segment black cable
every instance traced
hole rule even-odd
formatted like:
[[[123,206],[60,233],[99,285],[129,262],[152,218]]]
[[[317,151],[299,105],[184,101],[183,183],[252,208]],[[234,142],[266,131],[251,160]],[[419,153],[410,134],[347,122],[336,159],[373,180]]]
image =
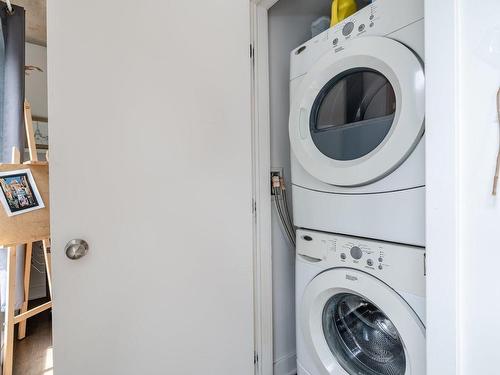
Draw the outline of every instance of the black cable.
[[[288,205],[288,201],[286,191],[287,190],[283,189],[283,195],[284,205],[285,211],[287,215],[289,225],[295,235],[295,229],[292,218],[291,212]]]
[[[278,200],[280,198],[276,197],[275,198],[275,205],[280,219],[287,236],[289,240],[293,243],[292,239],[293,237],[286,223],[286,220],[283,212],[281,208],[280,204]]]
[[[275,207],[278,214],[284,230],[286,235],[287,236],[289,241],[295,246],[295,238],[292,230],[292,232],[291,232],[287,224],[287,222],[279,201],[280,197],[280,188],[273,188],[273,190],[275,201]]]

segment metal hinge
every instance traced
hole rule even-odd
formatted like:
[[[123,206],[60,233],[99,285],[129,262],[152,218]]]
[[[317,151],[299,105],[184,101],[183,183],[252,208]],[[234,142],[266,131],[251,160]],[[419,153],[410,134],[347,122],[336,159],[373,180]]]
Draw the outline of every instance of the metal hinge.
[[[257,204],[255,198],[252,198],[252,213],[255,215],[257,211]]]
[[[254,365],[256,365],[259,361],[258,353],[256,352],[254,352]]]

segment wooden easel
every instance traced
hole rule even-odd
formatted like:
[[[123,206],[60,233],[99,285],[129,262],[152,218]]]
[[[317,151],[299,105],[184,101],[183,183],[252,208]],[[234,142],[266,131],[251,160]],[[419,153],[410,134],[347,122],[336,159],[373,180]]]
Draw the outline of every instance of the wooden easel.
[[[3,375],[12,375],[13,365],[14,328],[19,322],[18,333],[18,339],[23,339],[26,335],[26,320],[52,307],[51,261],[50,256],[50,231],[49,220],[50,214],[48,182],[48,162],[39,162],[32,123],[31,109],[29,103],[25,101],[25,124],[30,156],[30,161],[20,164],[20,152],[15,147],[12,152],[12,164],[0,164],[0,171],[6,171],[30,168],[46,208],[11,217],[6,216],[0,207],[0,241],[1,247],[7,248],[7,274],[6,297],[3,366]],[[28,311],[29,290],[31,267],[32,248],[35,241],[43,241],[43,246],[50,297],[50,301]],[[24,299],[19,314],[15,315],[15,290],[17,246],[26,244],[26,249],[24,269]]]

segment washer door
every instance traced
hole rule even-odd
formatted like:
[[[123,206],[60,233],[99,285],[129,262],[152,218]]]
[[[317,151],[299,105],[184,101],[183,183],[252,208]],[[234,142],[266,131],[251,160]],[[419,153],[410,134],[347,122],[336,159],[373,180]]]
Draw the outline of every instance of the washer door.
[[[419,318],[410,307],[395,291],[373,276],[360,271],[348,269],[333,269],[320,274],[307,287],[303,297],[299,318],[305,341],[321,374],[339,374],[339,370],[350,375],[425,375],[425,328]]]
[[[301,164],[311,175],[324,182],[339,186],[358,186],[371,183],[391,173],[406,159],[416,146],[424,131],[425,101],[424,72],[421,62],[413,52],[402,44],[389,38],[369,36],[352,40],[340,51],[332,50],[319,60],[303,79],[291,105],[290,122],[290,139],[293,152]]]

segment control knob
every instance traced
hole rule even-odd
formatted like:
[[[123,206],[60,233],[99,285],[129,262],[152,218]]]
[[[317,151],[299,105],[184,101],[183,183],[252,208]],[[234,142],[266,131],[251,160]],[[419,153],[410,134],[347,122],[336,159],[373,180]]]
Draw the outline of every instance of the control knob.
[[[351,248],[350,253],[353,259],[357,260],[361,259],[363,254],[361,249],[357,246],[355,246]]]

